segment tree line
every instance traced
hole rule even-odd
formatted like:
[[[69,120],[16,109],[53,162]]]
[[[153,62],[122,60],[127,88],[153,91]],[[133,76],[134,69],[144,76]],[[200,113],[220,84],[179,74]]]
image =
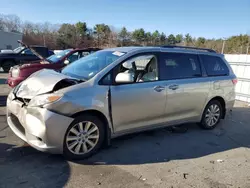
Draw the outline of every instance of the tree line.
[[[204,37],[194,37],[189,34],[179,34],[175,35],[173,34],[167,35],[163,32],[156,30],[153,32],[149,32],[141,28],[136,29],[133,31],[129,31],[124,27],[118,30],[113,27],[103,23],[97,24],[93,27],[88,27],[87,22],[78,22],[74,24],[69,23],[57,24],[52,24],[48,22],[42,23],[34,23],[26,21],[24,23],[17,15],[0,15],[0,30],[11,32],[16,32],[23,33],[23,41],[28,44],[45,45],[51,49],[81,48],[90,47],[96,47],[103,48],[125,46],[149,46],[172,45],[182,45],[198,47],[209,48],[216,50],[217,52],[232,53],[241,53],[243,54],[250,53],[249,44],[250,46],[250,35],[244,34],[230,37],[226,39],[218,38],[220,39],[208,39]]]

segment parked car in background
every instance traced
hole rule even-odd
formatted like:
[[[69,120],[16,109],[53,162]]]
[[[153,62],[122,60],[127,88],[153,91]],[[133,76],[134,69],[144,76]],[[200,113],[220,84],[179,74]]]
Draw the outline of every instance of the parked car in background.
[[[14,87],[31,75],[33,73],[39,70],[44,69],[51,69],[58,70],[71,63],[83,57],[99,50],[101,50],[98,48],[87,48],[83,49],[68,49],[64,50],[45,59],[40,58],[40,61],[35,62],[28,64],[19,65],[15,66],[10,69],[8,78],[7,82],[10,87]]]
[[[67,66],[60,73],[53,70],[40,70],[12,90],[7,99],[7,120],[8,124],[15,134],[33,147],[39,150],[54,153],[63,153],[68,159],[80,159],[88,157],[98,151],[104,143],[109,143],[110,139],[121,135],[185,123],[198,123],[203,129],[212,129],[216,127],[228,110],[232,109],[235,101],[235,86],[237,82],[236,76],[222,54],[219,54],[212,50],[187,47],[171,46],[164,47],[125,47],[102,50],[82,58]]]
[[[2,67],[4,71],[5,72],[9,72],[9,71],[11,67],[16,65],[34,61],[38,60],[42,58],[46,58],[55,53],[53,53],[53,52],[46,47],[44,46],[40,46],[34,45],[28,46],[22,42],[21,41],[17,41],[21,44],[21,46],[13,50],[3,50],[0,54],[0,67]],[[33,50],[30,49],[32,48]]]

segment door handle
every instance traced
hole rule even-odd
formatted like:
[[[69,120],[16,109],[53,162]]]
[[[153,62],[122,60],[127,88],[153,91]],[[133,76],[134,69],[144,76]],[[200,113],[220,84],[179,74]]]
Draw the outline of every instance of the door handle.
[[[164,86],[155,86],[154,89],[155,91],[160,92],[166,89],[165,88]]]
[[[174,84],[175,85],[171,85],[170,84],[169,89],[175,90],[179,88],[179,86]]]

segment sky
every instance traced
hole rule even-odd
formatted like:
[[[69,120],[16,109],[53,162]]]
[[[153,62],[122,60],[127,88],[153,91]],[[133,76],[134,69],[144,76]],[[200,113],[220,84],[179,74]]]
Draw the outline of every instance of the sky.
[[[228,37],[233,35],[244,34],[250,34],[250,0],[21,0],[0,0],[0,14],[14,14],[18,16],[24,21],[29,21],[37,23],[48,22],[57,24],[64,23],[75,23],[79,21],[86,22],[89,27],[93,27],[95,24],[102,23],[113,26],[118,29],[124,26],[130,31],[139,28],[143,28],[147,31],[152,32],[156,30],[163,32],[167,35],[172,34],[184,34],[189,33],[193,36],[197,37],[216,38]]]

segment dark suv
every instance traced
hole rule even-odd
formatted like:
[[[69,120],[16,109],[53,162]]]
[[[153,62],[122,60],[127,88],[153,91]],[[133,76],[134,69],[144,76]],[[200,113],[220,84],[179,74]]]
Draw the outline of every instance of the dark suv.
[[[23,64],[28,62],[32,62],[40,59],[39,56],[40,56],[43,58],[49,57],[50,56],[54,54],[54,53],[44,46],[41,46],[33,45],[29,47],[22,42],[21,41],[17,41],[22,45],[12,51],[1,52],[0,55],[0,67],[2,67],[4,71],[5,72],[9,72],[9,69],[13,66],[17,65],[18,64]],[[37,52],[35,53],[33,52],[30,48],[31,48]]]

